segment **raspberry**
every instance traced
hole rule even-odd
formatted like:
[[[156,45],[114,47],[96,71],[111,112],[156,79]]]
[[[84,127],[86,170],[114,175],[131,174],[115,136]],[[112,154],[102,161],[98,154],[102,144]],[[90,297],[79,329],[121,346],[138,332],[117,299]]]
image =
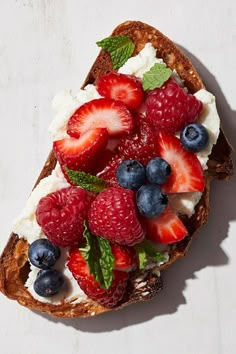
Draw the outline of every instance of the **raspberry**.
[[[132,133],[130,133],[126,138],[122,138],[115,151],[116,153],[107,165],[102,172],[100,172],[98,176],[112,183],[117,183],[115,174],[117,168],[122,161],[131,159],[133,160],[137,160],[145,165],[154,157],[158,156],[157,135],[153,130],[153,128],[150,123],[144,115],[140,114],[136,116],[136,125]]]
[[[87,218],[87,212],[92,200],[92,195],[81,188],[71,186],[49,194],[41,199],[37,207],[36,213],[37,223],[41,226],[43,231],[50,241],[56,245],[64,247],[77,244],[82,240],[84,227],[83,223]]]
[[[96,280],[95,282],[93,275],[90,274],[88,266],[79,250],[75,248],[76,249],[71,250],[69,256],[67,265],[73,276],[77,281],[80,287],[89,298],[95,301],[104,306],[109,307],[114,307],[123,297],[126,289],[127,283],[129,277],[128,273],[116,270],[113,270],[114,278],[110,287],[108,290],[102,288]]]
[[[134,192],[118,187],[110,187],[98,195],[91,205],[88,215],[89,225],[91,232],[96,235],[103,237],[113,242],[130,246],[142,241],[144,237],[144,232],[137,216],[137,210],[134,201]]]
[[[179,86],[173,79],[169,79],[161,88],[158,88],[149,92],[146,101],[146,115],[150,122],[158,131],[162,131],[168,133],[174,133],[184,128],[187,124],[192,122],[199,117],[203,109],[203,105],[201,101],[197,100],[195,96],[186,93],[184,89]]]

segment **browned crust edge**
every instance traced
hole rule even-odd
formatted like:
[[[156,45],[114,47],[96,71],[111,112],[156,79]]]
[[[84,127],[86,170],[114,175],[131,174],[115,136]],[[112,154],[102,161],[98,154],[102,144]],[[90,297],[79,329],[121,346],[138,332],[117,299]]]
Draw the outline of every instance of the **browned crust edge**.
[[[85,317],[100,314],[110,310],[90,300],[79,304],[65,303],[60,305],[44,304],[34,299],[24,286],[25,277],[28,270],[27,265],[27,256],[28,244],[24,239],[19,239],[17,235],[11,234],[10,238],[0,258],[0,291],[11,299],[17,300],[20,304],[31,309],[42,311],[57,317]],[[151,42],[157,50],[157,56],[162,57],[165,62],[171,69],[175,69],[184,81],[186,87],[193,93],[204,87],[202,80],[188,58],[184,54],[172,41],[156,29],[148,25],[138,21],[126,21],[118,26],[112,33],[114,35],[127,35],[131,37],[136,46],[134,55],[142,49],[146,42]],[[195,234],[202,225],[207,221],[209,210],[209,203],[210,183],[213,178],[226,179],[233,175],[232,149],[221,127],[221,131],[216,145],[214,147],[208,163],[208,170],[205,177],[206,183],[206,187],[201,199],[196,208],[196,212],[190,219],[186,219],[185,222],[189,231],[189,236],[172,248],[169,261],[160,268],[163,269],[167,267],[177,259],[185,255]],[[150,270],[143,273],[134,274],[130,282],[125,296],[121,303],[115,309],[119,309],[135,302],[148,300],[155,296],[162,288],[162,284],[159,274],[154,270]],[[112,70],[112,64],[109,55],[102,50],[95,61],[84,83],[83,87],[89,83],[94,83],[102,75]],[[52,150],[37,180],[35,185],[37,185],[41,179],[50,174],[57,162]],[[145,284],[137,289],[136,285],[141,282]]]

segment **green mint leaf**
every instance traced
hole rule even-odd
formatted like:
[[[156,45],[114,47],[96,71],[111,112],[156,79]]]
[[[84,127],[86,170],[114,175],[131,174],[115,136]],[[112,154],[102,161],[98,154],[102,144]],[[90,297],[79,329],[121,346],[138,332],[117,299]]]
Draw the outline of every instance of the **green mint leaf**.
[[[102,179],[92,175],[86,173],[82,171],[76,171],[66,168],[66,171],[70,180],[76,185],[88,191],[96,193],[100,193],[101,191],[105,190],[107,185],[106,181]]]
[[[99,246],[100,252],[100,257],[99,262],[101,269],[104,286],[105,289],[109,289],[111,285],[113,278],[113,272],[112,272],[114,265],[114,257],[112,253],[111,247],[109,242],[103,238],[97,237],[97,241]]]
[[[86,223],[84,223],[84,231],[83,235],[86,241],[85,247],[79,249],[89,267],[91,273],[94,277],[95,280],[99,283],[101,287],[105,289],[109,289],[112,283],[113,278],[114,258],[109,241],[93,235],[90,231]]]
[[[132,54],[134,50],[135,46],[129,36],[121,35],[117,35],[119,36],[111,36],[104,39],[95,43],[102,48],[109,53],[110,53],[112,62],[113,64],[113,68],[116,69],[120,68],[129,58]]]
[[[135,246],[139,261],[139,266],[140,270],[141,270],[145,269],[148,259],[149,258],[156,261],[157,263],[162,262],[166,260],[166,256],[161,253],[156,249],[152,243],[146,240]]]
[[[171,69],[166,67],[165,64],[164,64],[157,63],[152,66],[150,70],[143,75],[143,80],[142,84],[145,91],[148,90],[152,90],[156,88],[160,88],[170,77],[172,75],[172,71]]]
[[[137,246],[135,247],[139,262],[139,269],[141,270],[145,269],[147,262],[147,255],[143,247],[139,245],[135,245]]]

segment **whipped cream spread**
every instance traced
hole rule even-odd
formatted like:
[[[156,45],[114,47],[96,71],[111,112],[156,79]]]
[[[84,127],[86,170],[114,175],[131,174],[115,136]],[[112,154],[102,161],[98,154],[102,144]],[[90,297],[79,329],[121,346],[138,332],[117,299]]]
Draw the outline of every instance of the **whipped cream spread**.
[[[30,243],[41,237],[45,237],[40,226],[37,223],[35,214],[38,202],[43,197],[50,193],[69,186],[58,164],[51,174],[51,175],[42,179],[32,192],[24,208],[14,224],[13,228],[13,232],[26,239]],[[49,132],[53,140],[58,140],[68,136],[66,132],[67,123],[72,114],[83,104],[97,98],[101,98],[94,85],[89,84],[84,89],[73,95],[71,91],[66,90],[55,96],[52,103],[52,107],[54,114],[54,118],[49,127]],[[61,256],[54,268],[63,272],[66,280],[65,288],[60,293],[49,298],[43,298],[36,294],[33,288],[33,284],[37,276],[38,269],[32,266],[28,279],[25,285],[34,298],[42,302],[47,302],[57,304],[67,301],[75,303],[83,301],[87,298],[66,266],[66,262],[68,249],[61,249]],[[207,128],[209,135],[209,144],[207,148],[196,154],[204,170],[207,169],[207,162],[213,146],[216,142],[219,134],[220,124],[220,120],[216,109],[215,98],[212,94],[204,89],[203,89],[194,94],[200,100],[201,100],[204,106],[204,112],[198,121]],[[143,49],[135,57],[131,57],[119,70],[119,72],[140,78],[156,63],[164,64],[163,60],[156,58],[156,50],[151,43],[147,43]],[[181,193],[169,196],[169,202],[174,211],[184,214],[190,217],[194,214],[194,209],[201,197],[202,192],[194,192],[192,193]],[[177,72],[174,70],[171,76],[183,87],[183,83]],[[168,261],[168,254],[166,251],[166,261]]]

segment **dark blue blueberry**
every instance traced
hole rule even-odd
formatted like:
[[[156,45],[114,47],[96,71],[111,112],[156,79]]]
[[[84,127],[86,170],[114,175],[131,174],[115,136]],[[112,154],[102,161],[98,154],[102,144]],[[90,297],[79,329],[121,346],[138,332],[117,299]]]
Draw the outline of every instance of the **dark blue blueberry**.
[[[63,286],[65,281],[62,273],[58,271],[54,270],[40,270],[34,283],[34,289],[36,293],[40,296],[45,297],[49,297],[58,293]]]
[[[160,185],[166,182],[171,173],[171,168],[169,164],[163,159],[158,157],[149,161],[149,162],[146,167],[146,176],[150,183],[160,184]]]
[[[152,184],[148,185],[143,185],[138,191],[136,195],[136,201],[139,212],[143,215],[149,218],[153,218],[158,216],[161,215],[167,206],[168,202],[168,199],[166,194],[162,192],[159,186]]]
[[[38,239],[31,244],[28,251],[28,256],[31,263],[35,266],[42,269],[48,269],[52,267],[60,256],[60,249],[49,241],[48,239]]]
[[[193,123],[186,126],[181,133],[180,138],[181,142],[185,149],[191,152],[198,152],[202,150],[208,145],[209,141],[209,135],[206,128],[202,125]]]
[[[124,160],[118,167],[116,171],[116,175],[119,185],[125,188],[134,190],[140,188],[145,182],[146,175],[145,168],[139,161],[133,160]]]

